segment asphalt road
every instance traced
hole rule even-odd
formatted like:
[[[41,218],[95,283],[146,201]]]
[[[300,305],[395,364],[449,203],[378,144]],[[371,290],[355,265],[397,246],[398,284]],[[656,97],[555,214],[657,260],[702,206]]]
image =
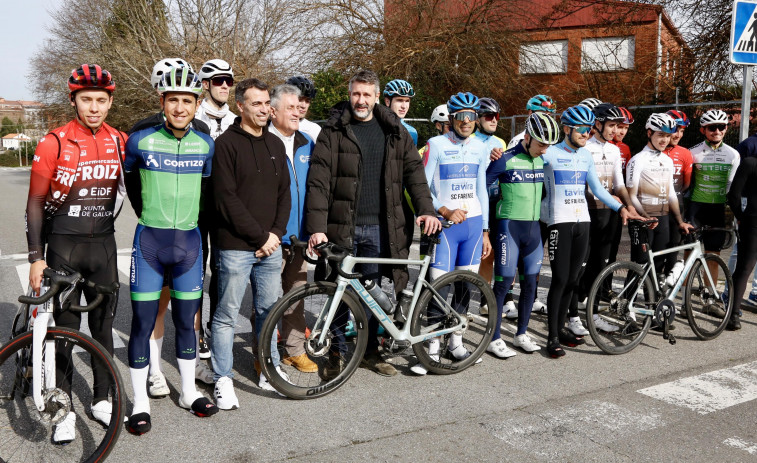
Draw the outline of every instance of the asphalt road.
[[[674,346],[652,331],[638,348],[623,356],[604,356],[587,336],[587,344],[571,350],[561,360],[552,360],[542,353],[523,354],[504,361],[485,355],[484,362],[457,375],[416,377],[409,372],[410,357],[399,356],[392,359],[401,374],[389,379],[360,368],[347,384],[329,396],[310,401],[291,401],[260,390],[256,385],[250,346],[250,297],[248,293],[238,324],[235,345],[235,386],[242,408],[200,420],[178,406],[179,375],[174,360],[173,329],[169,321],[163,355],[171,396],[151,402],[153,430],[140,438],[123,432],[109,460],[115,462],[316,461],[588,461],[616,462],[661,461],[757,461],[757,327],[757,316],[752,309],[746,311],[741,332],[727,332],[711,342],[697,341],[686,325],[679,322]],[[0,172],[0,301],[0,339],[6,339],[17,296],[24,290],[28,273],[23,218],[30,171],[4,168]],[[121,294],[115,326],[116,357],[131,396],[126,356],[131,310],[127,292]],[[116,223],[121,284],[127,285],[130,246],[136,219],[127,203]],[[528,328],[533,338],[544,347],[547,317],[535,314]],[[503,323],[503,336],[510,342],[515,327],[510,322]],[[541,291],[542,301],[546,294],[550,273],[545,265]],[[212,397],[212,388],[202,387],[203,392]]]

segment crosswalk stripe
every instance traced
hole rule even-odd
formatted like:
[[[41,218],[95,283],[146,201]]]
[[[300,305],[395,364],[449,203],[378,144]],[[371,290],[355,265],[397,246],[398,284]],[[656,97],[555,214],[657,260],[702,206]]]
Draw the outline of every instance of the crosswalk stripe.
[[[757,399],[757,361],[736,366],[670,382],[638,390],[637,392],[674,405],[688,408],[703,415],[749,401]]]

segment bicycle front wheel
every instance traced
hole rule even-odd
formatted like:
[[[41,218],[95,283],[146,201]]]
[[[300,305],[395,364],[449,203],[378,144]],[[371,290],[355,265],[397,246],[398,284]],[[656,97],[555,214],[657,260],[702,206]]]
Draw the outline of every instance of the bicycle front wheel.
[[[654,310],[655,304],[655,289],[650,277],[644,278],[643,268],[638,264],[630,262],[615,262],[601,271],[595,280],[589,293],[586,307],[588,328],[593,341],[603,352],[614,355],[626,353],[636,347],[644,339],[650,327],[652,316],[639,312],[639,309]],[[596,314],[604,323],[593,320]]]
[[[55,386],[45,386],[49,381],[42,381],[43,410],[39,412],[32,398],[32,331],[22,333],[0,348],[0,462],[39,461],[94,462],[103,460],[112,450],[121,431],[124,418],[122,379],[113,359],[97,341],[80,332],[60,327],[48,328],[46,340],[55,346],[55,369],[48,365],[41,371],[56,371]],[[91,408],[95,399],[99,402],[105,399],[111,416],[106,427],[91,416]],[[53,435],[57,426],[70,426],[74,427],[74,440],[66,445],[53,444]],[[69,412],[75,413],[75,419],[71,419]],[[47,349],[47,343],[43,343],[43,349]]]
[[[273,306],[261,330],[259,351],[262,356],[261,367],[271,385],[285,396],[295,399],[310,399],[322,396],[334,391],[348,380],[359,366],[367,345],[368,331],[365,309],[351,292],[345,292],[342,296],[341,303],[331,323],[327,327],[326,318],[338,285],[330,282],[316,282],[301,286],[288,293]],[[274,364],[274,347],[280,362],[279,369]],[[319,338],[325,332],[323,343]]]
[[[688,318],[691,329],[699,339],[706,340],[713,339],[719,335],[726,326],[733,308],[733,300],[741,300],[733,294],[733,283],[732,276],[724,261],[718,256],[714,254],[704,254],[705,263],[716,263],[718,270],[718,276],[711,279],[707,266],[703,266],[699,259],[695,262],[687,278],[684,294],[684,309]],[[724,294],[731,295],[726,299]]]
[[[483,354],[491,341],[497,317],[480,315],[480,307],[496,308],[496,300],[488,283],[477,274],[469,271],[456,270],[445,274],[432,282],[431,287],[438,295],[429,289],[425,289],[419,298],[412,315],[410,331],[413,336],[425,334],[431,335],[435,331],[456,326],[459,322],[455,312],[464,316],[467,320],[463,328],[450,334],[435,337],[425,342],[413,344],[413,350],[420,363],[429,371],[439,374],[455,374],[474,364]]]

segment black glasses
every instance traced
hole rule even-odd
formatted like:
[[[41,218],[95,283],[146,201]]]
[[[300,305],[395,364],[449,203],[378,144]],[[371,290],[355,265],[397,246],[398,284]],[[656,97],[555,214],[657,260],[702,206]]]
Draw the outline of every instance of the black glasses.
[[[222,86],[224,83],[230,87],[233,86],[234,82],[233,77],[229,76],[217,76],[210,79],[213,86]]]
[[[719,131],[723,132],[726,130],[727,126],[726,124],[714,124],[710,125],[707,125],[706,128],[707,130],[712,132]]]
[[[477,120],[478,116],[475,112],[471,111],[462,111],[454,114],[454,119],[458,120],[459,121],[465,121],[466,119],[471,122]]]

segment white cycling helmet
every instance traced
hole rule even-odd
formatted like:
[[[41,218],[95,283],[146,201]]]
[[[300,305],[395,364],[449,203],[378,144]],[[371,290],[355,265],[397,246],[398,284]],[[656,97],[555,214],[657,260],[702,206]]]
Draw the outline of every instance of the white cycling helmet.
[[[231,65],[227,62],[221,59],[212,59],[203,64],[198,75],[201,81],[211,79],[218,75],[228,75],[233,77],[233,71]]]
[[[162,95],[169,92],[186,93],[191,93],[199,97],[203,90],[201,82],[195,73],[185,68],[173,68],[169,72],[164,74],[157,88],[158,92]]]
[[[443,123],[445,122],[449,122],[449,114],[446,103],[436,107],[432,112],[431,118],[430,118],[432,122],[439,122]]]
[[[702,115],[700,119],[700,126],[705,126],[715,124],[728,124],[729,122],[728,115],[722,110],[713,109],[709,110]]]
[[[167,58],[159,61],[154,65],[151,76],[151,86],[156,89],[163,75],[168,72],[173,68],[182,68],[187,67],[191,72],[192,70],[191,65],[181,58]]]
[[[596,98],[586,98],[579,103],[578,106],[583,106],[588,108],[592,110],[597,106],[603,103],[602,101]]]
[[[666,113],[652,113],[649,117],[646,123],[645,128],[656,132],[657,131],[669,134],[675,133],[677,129],[677,122],[673,117]]]

